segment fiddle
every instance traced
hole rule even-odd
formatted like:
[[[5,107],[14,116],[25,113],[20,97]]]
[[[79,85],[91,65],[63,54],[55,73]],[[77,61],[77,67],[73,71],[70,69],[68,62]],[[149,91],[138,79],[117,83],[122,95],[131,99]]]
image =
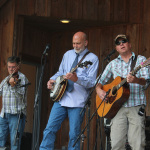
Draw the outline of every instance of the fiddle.
[[[12,83],[12,86],[15,86],[18,83],[18,81],[20,81],[20,79],[17,81],[17,82],[16,81],[14,81],[13,75],[15,74],[15,75],[19,73],[15,71],[19,68],[20,65],[20,63],[18,64],[17,67],[14,69],[13,73],[8,76],[7,80],[0,86],[0,90],[7,83],[10,85]],[[17,79],[19,78],[19,74]],[[16,78],[15,78],[16,79]],[[13,80],[13,81],[12,80]],[[15,84],[14,84],[15,83]]]
[[[12,87],[13,87],[18,83],[19,79],[18,80],[19,77],[18,72],[14,72],[16,73],[13,73],[11,79],[10,77],[9,83],[11,86]]]

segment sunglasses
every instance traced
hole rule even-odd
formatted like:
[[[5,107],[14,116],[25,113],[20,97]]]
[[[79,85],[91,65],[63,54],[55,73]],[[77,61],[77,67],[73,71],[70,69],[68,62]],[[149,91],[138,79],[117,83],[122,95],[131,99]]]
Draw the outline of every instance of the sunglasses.
[[[129,41],[125,39],[118,41],[115,42],[115,45],[120,45],[121,43],[125,43]]]

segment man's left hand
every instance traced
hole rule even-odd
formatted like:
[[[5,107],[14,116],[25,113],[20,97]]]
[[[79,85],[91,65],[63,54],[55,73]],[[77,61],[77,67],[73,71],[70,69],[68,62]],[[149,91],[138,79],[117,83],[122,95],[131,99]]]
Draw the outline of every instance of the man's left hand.
[[[65,77],[64,75],[64,79],[68,79],[74,82],[76,82],[78,79],[77,75],[74,71],[74,73],[67,73]]]

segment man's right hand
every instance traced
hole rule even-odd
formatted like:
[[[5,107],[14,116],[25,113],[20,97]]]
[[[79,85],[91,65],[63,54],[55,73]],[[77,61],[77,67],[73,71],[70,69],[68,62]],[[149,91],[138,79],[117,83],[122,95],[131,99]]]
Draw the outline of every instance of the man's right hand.
[[[100,99],[105,101],[106,102],[107,102],[109,98],[108,99],[108,95],[106,98],[106,91],[102,90],[102,85],[100,84],[98,84],[96,88],[97,95],[98,95]],[[104,100],[104,98],[105,98],[105,99]]]
[[[51,90],[53,87],[53,83],[54,85],[55,80],[50,79],[47,83],[47,88]]]

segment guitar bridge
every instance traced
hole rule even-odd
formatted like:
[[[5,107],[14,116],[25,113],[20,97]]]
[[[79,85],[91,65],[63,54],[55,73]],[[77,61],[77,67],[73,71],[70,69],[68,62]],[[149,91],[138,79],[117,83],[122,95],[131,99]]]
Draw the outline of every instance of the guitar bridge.
[[[110,104],[113,103],[114,99],[115,101],[116,96],[115,94],[115,96],[111,96],[109,99],[109,102]]]

